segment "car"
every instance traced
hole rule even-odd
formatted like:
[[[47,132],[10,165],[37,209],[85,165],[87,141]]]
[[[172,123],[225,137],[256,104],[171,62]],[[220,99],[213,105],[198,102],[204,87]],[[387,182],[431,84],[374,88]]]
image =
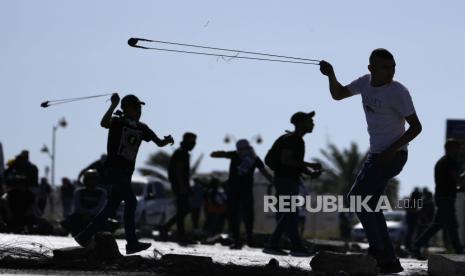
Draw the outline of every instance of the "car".
[[[137,205],[135,215],[135,219],[136,225],[141,226],[149,225],[150,226],[160,226],[176,214],[176,209],[173,195],[172,194],[170,183],[158,177],[148,177],[132,176],[132,185],[137,201]],[[124,202],[122,202],[116,213],[117,219],[121,222],[123,221],[124,213]]]
[[[389,235],[393,243],[398,244],[402,244],[407,231],[406,214],[405,210],[396,210],[394,211],[388,211],[383,213],[385,217]],[[359,224],[354,225],[351,233],[353,241],[366,241],[366,236],[365,232],[361,223],[357,223]]]

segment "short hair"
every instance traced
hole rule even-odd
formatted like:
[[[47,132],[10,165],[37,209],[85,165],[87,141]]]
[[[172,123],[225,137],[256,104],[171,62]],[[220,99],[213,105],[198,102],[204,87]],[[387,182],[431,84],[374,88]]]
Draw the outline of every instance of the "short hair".
[[[197,135],[191,132],[187,132],[185,133],[184,133],[183,137],[183,141],[185,141],[191,139],[196,139]]]
[[[448,138],[445,144],[445,146],[444,144],[446,150],[448,150],[454,147],[456,147],[460,146],[460,142],[456,139],[452,138]]]
[[[378,48],[374,50],[373,50],[371,54],[370,53],[369,62],[371,64],[373,64],[375,58],[379,58],[386,59],[394,61],[394,56],[387,50],[383,48]]]

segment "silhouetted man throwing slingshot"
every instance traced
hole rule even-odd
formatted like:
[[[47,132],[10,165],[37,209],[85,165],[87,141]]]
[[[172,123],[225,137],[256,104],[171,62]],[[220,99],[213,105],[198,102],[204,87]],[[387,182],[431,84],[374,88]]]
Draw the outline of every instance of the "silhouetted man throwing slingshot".
[[[368,203],[371,209],[375,210],[378,202],[386,187],[388,180],[400,173],[407,160],[407,144],[421,132],[421,125],[414,108],[408,89],[398,82],[393,80],[395,69],[395,60],[391,53],[384,49],[375,49],[370,55],[368,68],[371,74],[364,75],[345,87],[338,82],[331,64],[325,61],[320,61],[320,70],[324,75],[328,76],[331,95],[334,100],[341,100],[357,94],[361,94],[370,137],[370,149],[368,157],[360,171],[355,182],[352,187],[349,196],[372,197]],[[362,209],[357,215],[363,226],[370,246],[369,252],[377,261],[381,273],[394,273],[404,271],[395,254],[393,246],[388,233],[385,218],[382,212],[368,212]],[[405,120],[409,124],[409,128],[405,132]]]
[[[137,153],[140,145],[142,141],[152,141],[158,146],[162,147],[168,144],[174,144],[173,138],[169,135],[162,140],[145,124],[139,121],[141,114],[141,106],[146,104],[133,95],[126,95],[121,101],[121,108],[124,112],[117,112],[118,116],[111,117],[120,100],[119,95],[116,93],[111,96],[111,106],[101,120],[101,126],[109,130],[107,149],[107,157],[105,165],[105,181],[110,188],[108,200],[104,208],[81,233],[74,237],[81,246],[85,247],[89,245],[94,234],[104,229],[105,222],[110,214],[114,213],[122,201],[125,201],[124,210],[124,217],[125,233],[127,242],[126,247],[126,253],[131,254],[136,253],[149,248],[152,244],[139,242],[135,233],[135,219],[134,217],[137,201],[131,186],[131,178],[134,170]]]

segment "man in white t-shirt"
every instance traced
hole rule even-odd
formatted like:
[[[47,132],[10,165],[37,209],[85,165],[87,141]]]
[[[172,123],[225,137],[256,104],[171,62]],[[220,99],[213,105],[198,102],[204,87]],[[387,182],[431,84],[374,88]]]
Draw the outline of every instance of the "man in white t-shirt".
[[[388,180],[399,174],[407,160],[407,146],[421,131],[422,127],[417,115],[408,89],[398,82],[393,80],[396,65],[393,55],[385,49],[375,49],[370,56],[368,69],[371,73],[361,77],[346,86],[341,85],[335,75],[332,65],[325,61],[320,61],[320,71],[328,77],[331,95],[334,100],[341,100],[360,93],[366,117],[370,139],[370,149],[368,157],[360,171],[354,184],[348,196],[362,196],[362,201],[365,196],[372,196],[368,204],[372,210],[376,209],[380,196],[384,193]],[[403,269],[395,254],[393,246],[388,233],[385,218],[382,212],[369,212],[362,209],[357,215],[363,226],[370,246],[369,254],[376,258],[380,272],[389,273],[401,272]],[[410,126],[405,131],[405,121]]]

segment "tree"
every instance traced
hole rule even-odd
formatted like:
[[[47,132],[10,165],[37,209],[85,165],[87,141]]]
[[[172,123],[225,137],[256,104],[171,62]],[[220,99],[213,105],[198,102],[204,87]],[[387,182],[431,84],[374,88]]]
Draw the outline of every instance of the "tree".
[[[352,142],[348,149],[341,150],[333,144],[328,144],[327,149],[321,149],[320,152],[325,159],[315,158],[314,160],[321,163],[323,167],[326,171],[321,177],[319,181],[313,188],[316,193],[322,194],[327,193],[331,194],[346,195],[349,191],[356,179],[358,172],[366,158],[368,152],[361,152],[357,144]],[[391,203],[398,200],[397,199],[399,180],[393,179],[389,182],[385,192]]]

